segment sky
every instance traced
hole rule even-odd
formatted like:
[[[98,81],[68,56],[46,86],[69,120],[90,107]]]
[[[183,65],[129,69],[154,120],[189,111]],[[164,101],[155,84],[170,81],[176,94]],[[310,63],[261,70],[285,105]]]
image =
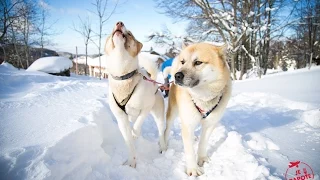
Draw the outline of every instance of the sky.
[[[116,9],[116,13],[108,20],[104,26],[103,31],[104,34],[110,34],[116,22],[121,21],[125,24],[128,29],[131,30],[136,39],[143,43],[143,50],[149,50],[151,46],[157,51],[163,53],[165,48],[157,46],[152,42],[148,42],[146,36],[152,32],[157,31],[161,31],[165,25],[176,35],[183,35],[188,22],[177,22],[171,18],[161,13],[161,9],[158,9],[154,0],[120,0],[118,8]],[[54,45],[48,48],[60,51],[75,53],[76,45],[78,48],[78,53],[85,53],[85,48],[84,41],[82,36],[73,30],[73,24],[78,25],[80,16],[83,20],[88,16],[92,23],[92,27],[94,31],[98,32],[98,18],[94,13],[96,8],[92,4],[95,0],[46,0],[46,5],[49,10],[49,17],[48,19],[49,23],[54,23],[52,30],[56,35],[50,38],[54,44]],[[98,49],[92,42],[88,47],[88,54],[93,54],[98,53]],[[114,6],[115,0],[109,0],[110,7],[106,8],[109,13]],[[102,37],[102,47],[103,47],[107,36]]]

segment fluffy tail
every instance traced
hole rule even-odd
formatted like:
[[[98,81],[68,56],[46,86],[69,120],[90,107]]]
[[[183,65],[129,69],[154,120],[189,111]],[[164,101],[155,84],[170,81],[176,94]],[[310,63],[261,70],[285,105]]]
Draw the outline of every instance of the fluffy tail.
[[[145,53],[140,53],[138,59],[139,57],[139,64],[140,68],[144,68],[148,73],[149,74],[151,79],[155,80],[157,79],[158,71],[158,66],[155,60],[158,56],[150,54],[146,55]]]

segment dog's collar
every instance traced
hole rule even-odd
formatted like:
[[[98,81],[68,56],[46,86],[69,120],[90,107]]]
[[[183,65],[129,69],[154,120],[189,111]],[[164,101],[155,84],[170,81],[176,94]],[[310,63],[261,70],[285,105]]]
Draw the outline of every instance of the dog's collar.
[[[138,70],[137,69],[129,73],[122,76],[115,76],[111,75],[113,79],[118,80],[126,80],[132,77],[136,74]]]
[[[221,95],[217,103],[213,108],[206,112],[203,110],[198,106],[196,104],[193,100],[193,102],[195,106],[202,116],[202,118],[205,118],[211,114],[211,112],[212,112],[216,109],[220,102],[223,96],[224,95]]]

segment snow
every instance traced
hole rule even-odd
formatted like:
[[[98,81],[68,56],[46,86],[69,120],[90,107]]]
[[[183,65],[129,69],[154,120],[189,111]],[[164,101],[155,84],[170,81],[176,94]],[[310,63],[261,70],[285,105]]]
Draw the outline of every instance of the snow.
[[[73,67],[72,61],[67,58],[58,56],[53,56],[51,57],[47,57],[39,58],[28,67],[27,71],[39,71],[49,73],[58,73]]]
[[[10,63],[4,62],[0,65],[7,68],[8,69],[13,70],[17,70],[17,68],[16,68],[12,65]]]
[[[267,7],[266,9],[267,13],[269,11],[273,11],[277,9],[275,8],[271,8]]]
[[[255,13],[253,11],[250,11],[249,15],[248,13],[248,17],[252,17]]]
[[[317,109],[313,110],[307,111],[302,114],[302,119],[312,127],[316,128],[320,128],[320,109]]]
[[[128,151],[108,104],[108,81],[73,75],[69,78],[52,76],[39,72],[18,70],[5,63],[0,66],[0,179],[173,179],[196,179],[185,175],[185,160],[179,118],[175,122],[171,134],[168,150],[163,154],[158,154],[158,142],[157,127],[151,116],[148,116],[142,127],[142,137],[136,140],[135,145],[137,153],[137,169],[121,165],[126,160]],[[320,107],[320,84],[316,83],[320,73],[320,67],[312,67],[310,71],[306,69],[280,73],[265,76],[261,79],[252,79],[234,82],[233,94],[221,123],[214,130],[209,141],[208,153],[211,161],[204,164],[205,174],[197,179],[283,179],[290,161],[300,160],[311,166],[315,174],[315,179],[319,179],[320,167],[319,157],[320,143],[319,111]],[[198,137],[201,131],[199,127],[194,135]],[[158,80],[164,80],[159,72]],[[199,141],[196,137],[195,149]]]
[[[100,66],[99,56],[95,58],[90,58],[88,55],[87,60],[88,67],[89,66]],[[73,61],[75,63],[77,62],[79,64],[86,64],[86,58],[85,56],[81,56],[77,58],[74,58]],[[106,63],[107,55],[103,55],[101,56],[100,57],[101,63],[101,67],[106,67]]]

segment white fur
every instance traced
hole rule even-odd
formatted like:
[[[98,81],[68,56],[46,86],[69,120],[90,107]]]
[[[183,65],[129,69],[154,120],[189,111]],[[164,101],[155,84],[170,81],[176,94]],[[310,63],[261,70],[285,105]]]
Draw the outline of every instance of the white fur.
[[[115,47],[111,52],[109,51],[108,73],[110,73],[109,84],[109,102],[110,108],[117,120],[119,128],[123,136],[125,142],[129,150],[129,157],[125,164],[136,168],[136,154],[133,139],[139,137],[142,123],[146,116],[150,113],[152,114],[158,127],[160,150],[161,152],[166,150],[166,144],[164,140],[165,121],[164,114],[164,100],[162,94],[157,90],[158,86],[150,82],[143,80],[141,74],[137,74],[128,80],[114,80],[111,75],[116,76],[121,76],[130,72],[138,68],[138,57],[132,57],[124,47],[124,39],[115,35],[113,39]],[[113,93],[119,100],[129,97],[135,86],[135,89],[125,108],[126,113],[120,109],[113,97]],[[112,43],[112,38],[106,43]],[[130,122],[135,122],[132,128]]]
[[[140,52],[138,56],[139,61],[139,65],[140,67],[145,69],[150,75],[151,79],[155,80],[157,79],[158,71],[158,66],[156,62],[157,61],[155,61],[148,56],[142,55]]]

